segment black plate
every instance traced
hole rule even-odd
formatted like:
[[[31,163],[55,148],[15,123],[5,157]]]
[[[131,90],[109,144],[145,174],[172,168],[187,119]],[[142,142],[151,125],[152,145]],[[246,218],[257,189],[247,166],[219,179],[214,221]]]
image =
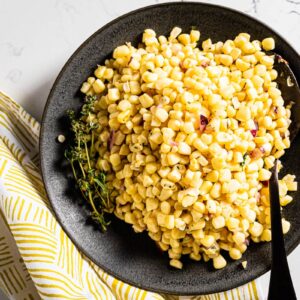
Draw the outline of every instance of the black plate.
[[[103,63],[115,47],[129,41],[135,44],[140,40],[143,29],[152,28],[159,34],[168,34],[175,25],[188,32],[195,25],[201,32],[201,41],[210,37],[213,41],[222,41],[234,38],[239,32],[249,32],[252,38],[261,40],[266,37],[273,36],[276,42],[276,51],[289,61],[298,81],[300,77],[300,58],[290,45],[280,36],[270,28],[245,14],[223,7],[200,3],[167,3],[140,9],[120,17],[100,29],[81,45],[64,66],[51,90],[43,116],[40,143],[42,172],[47,192],[57,218],[67,234],[84,254],[110,274],[128,283],[149,290],[181,295],[204,294],[227,290],[243,284],[267,272],[270,268],[270,243],[252,244],[243,257],[249,263],[246,271],[241,268],[239,261],[230,261],[226,268],[218,271],[212,269],[211,263],[185,261],[183,270],[169,269],[167,256],[158,252],[155,245],[146,234],[135,234],[127,224],[114,219],[107,233],[103,234],[89,221],[87,209],[78,203],[78,197],[74,195],[66,177],[66,163],[63,158],[64,146],[56,142],[56,138],[60,133],[69,136],[65,113],[68,108],[79,109],[83,97],[79,92],[80,86],[93,71],[97,65]],[[300,192],[294,194],[295,199],[282,213],[292,224],[291,230],[286,237],[286,245],[288,252],[292,251],[300,242]],[[296,139],[284,158],[284,173],[290,172],[300,178],[300,139]]]

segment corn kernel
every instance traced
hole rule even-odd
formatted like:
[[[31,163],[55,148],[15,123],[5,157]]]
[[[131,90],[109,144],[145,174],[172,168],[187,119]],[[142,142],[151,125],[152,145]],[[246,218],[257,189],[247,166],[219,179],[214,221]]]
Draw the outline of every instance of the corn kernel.
[[[213,182],[217,182],[219,178],[219,172],[216,170],[215,170],[211,171],[211,172],[207,174],[206,179],[207,180]]]
[[[229,253],[229,254],[232,259],[237,260],[241,258],[242,257],[242,253],[240,252],[241,251],[235,248],[230,248]]]
[[[130,53],[130,51],[128,47],[129,46],[123,45],[118,47],[114,50],[113,55],[113,57],[116,58],[121,58],[125,56],[128,56]]]
[[[263,230],[263,226],[259,223],[258,222],[254,222],[254,223],[250,225],[249,231],[252,236],[254,237],[258,237],[262,234]]]
[[[268,181],[270,178],[272,174],[269,170],[264,169],[260,169],[259,172],[258,180],[261,181]]]
[[[98,94],[104,91],[105,90],[105,86],[103,82],[99,79],[97,79],[92,85],[93,88],[96,94],[97,92]]]
[[[162,123],[166,121],[167,120],[169,116],[167,111],[165,109],[161,108],[157,108],[155,112],[155,115]]]
[[[168,164],[172,166],[178,164],[180,161],[180,156],[178,154],[174,153],[169,153],[168,152],[167,157]]]
[[[237,218],[231,217],[230,218],[226,220],[226,226],[227,226],[229,230],[235,230],[239,225],[239,220]]]
[[[290,226],[291,226],[290,222],[286,221],[283,217],[282,222],[282,226],[283,234],[285,234],[290,230]]]
[[[241,106],[237,112],[236,117],[239,121],[244,122],[248,121],[251,117],[251,113],[250,109],[246,106]]]
[[[154,102],[153,98],[146,93],[145,93],[139,97],[139,100],[140,102],[144,108],[148,108],[154,104]]]
[[[268,67],[269,67],[273,66],[274,62],[274,59],[272,57],[268,56],[264,55],[266,56],[262,56],[260,60],[260,63]]]
[[[213,265],[215,269],[220,269],[224,268],[227,264],[227,263],[223,256],[221,255],[216,256],[218,257],[213,258]]]
[[[112,88],[108,90],[108,92],[107,96],[109,100],[114,102],[115,101],[119,100],[120,98],[120,93],[118,89],[116,88]]]
[[[271,230],[269,229],[264,229],[261,236],[261,240],[264,241],[268,242],[271,241]]]
[[[275,47],[275,42],[273,38],[265,38],[262,42],[262,46],[264,50],[269,51],[274,49]]]
[[[219,229],[224,227],[225,225],[225,218],[222,216],[216,216],[218,217],[214,217],[212,220],[212,224],[215,229]]]
[[[231,171],[228,169],[223,169],[219,170],[219,181],[222,182],[227,182],[231,180]]]
[[[226,166],[226,162],[224,158],[222,157],[214,157],[213,159],[212,157],[211,164],[212,162],[212,166],[215,170],[224,169]]]
[[[182,262],[181,262],[177,259],[171,259],[170,261],[170,265],[175,268],[180,269],[182,269],[183,265]]]
[[[205,247],[208,248],[212,246],[215,241],[215,238],[211,235],[206,235],[204,238],[200,239],[200,243]]]
[[[179,142],[178,145],[178,153],[181,154],[186,155],[190,155],[191,153],[191,148],[187,143],[183,142]]]
[[[112,166],[116,166],[120,164],[121,162],[120,155],[116,153],[112,154],[111,154],[109,158],[110,162],[111,162]]]

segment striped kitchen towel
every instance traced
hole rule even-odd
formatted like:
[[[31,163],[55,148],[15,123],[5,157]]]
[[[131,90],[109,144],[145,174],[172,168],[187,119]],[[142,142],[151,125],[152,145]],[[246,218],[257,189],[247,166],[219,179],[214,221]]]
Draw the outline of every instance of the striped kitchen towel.
[[[256,281],[252,282],[233,290],[207,296],[181,297],[166,295],[161,295],[145,291],[122,282],[107,274],[93,263],[78,250],[64,232],[52,213],[45,191],[38,166],[38,143],[40,124],[36,121],[20,106],[6,95],[0,92],[0,288],[12,299],[30,300],[35,299],[60,299],[77,300],[110,299],[131,300],[196,299],[242,299],[247,300],[264,299]]]

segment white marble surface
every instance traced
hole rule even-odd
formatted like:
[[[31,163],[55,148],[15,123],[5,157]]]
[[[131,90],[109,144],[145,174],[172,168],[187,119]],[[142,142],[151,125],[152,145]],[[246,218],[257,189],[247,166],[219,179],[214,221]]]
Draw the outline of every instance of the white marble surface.
[[[106,23],[120,15],[140,7],[167,1],[151,0],[52,0],[44,1],[36,0],[0,0],[0,89],[11,96],[21,104],[40,121],[45,102],[50,89],[58,73],[68,58],[81,43],[94,32]],[[300,54],[300,30],[296,30],[300,23],[300,0],[208,0],[203,2],[219,4],[237,9],[252,15],[263,21],[284,36]],[[298,296],[300,298],[300,246],[289,256],[289,261]],[[264,291],[268,288],[268,275],[262,277]],[[0,299],[4,298],[0,294]]]

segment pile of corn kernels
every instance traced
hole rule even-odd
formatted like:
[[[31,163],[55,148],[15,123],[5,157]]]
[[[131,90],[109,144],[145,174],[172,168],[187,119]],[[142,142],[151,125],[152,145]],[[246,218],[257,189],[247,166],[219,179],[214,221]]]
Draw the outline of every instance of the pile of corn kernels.
[[[181,256],[186,254],[195,261],[212,259],[215,269],[225,268],[226,262],[221,251],[228,251],[230,258],[240,260],[250,242],[271,241],[269,192],[268,185],[274,161],[282,156],[290,145],[288,128],[290,124],[290,107],[285,107],[280,91],[276,86],[277,71],[273,69],[274,57],[263,52],[274,49],[275,45],[273,38],[251,41],[249,33],[241,33],[231,41],[213,43],[210,39],[203,41],[201,48],[196,45],[201,36],[199,31],[191,30],[189,34],[181,33],[181,28],[175,27],[169,37],[159,36],[151,29],[144,30],[142,42],[137,48],[128,43],[116,48],[111,59],[106,60],[104,66],[98,66],[93,77],[89,77],[80,90],[87,95],[96,95],[95,114],[90,115],[86,121],[96,120],[99,124],[96,146],[99,156],[96,167],[108,173],[107,183],[116,204],[115,215],[131,225],[136,232],[146,231],[163,251],[168,251],[171,267],[182,268]],[[286,175],[280,182],[280,199],[282,207],[289,204],[293,198],[286,192],[298,190],[294,175]],[[282,219],[284,234],[289,231],[290,223]]]

